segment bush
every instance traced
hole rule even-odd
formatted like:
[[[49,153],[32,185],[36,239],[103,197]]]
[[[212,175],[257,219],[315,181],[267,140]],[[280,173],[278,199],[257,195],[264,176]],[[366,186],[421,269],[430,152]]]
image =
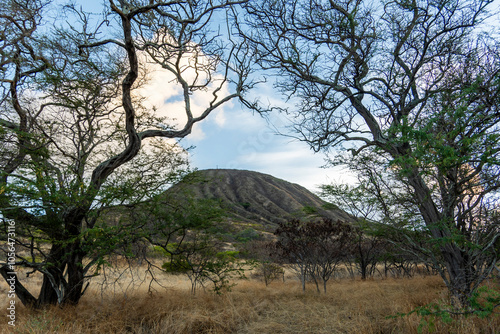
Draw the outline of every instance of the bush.
[[[254,229],[250,227],[246,229],[239,232],[235,235],[235,239],[240,242],[244,242],[243,243],[258,239],[260,238],[260,234]]]

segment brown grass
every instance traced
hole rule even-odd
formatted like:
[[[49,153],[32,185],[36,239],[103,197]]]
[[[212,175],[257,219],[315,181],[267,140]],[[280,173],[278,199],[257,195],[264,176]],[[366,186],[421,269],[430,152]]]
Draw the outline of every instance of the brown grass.
[[[144,287],[126,295],[122,293],[112,296],[102,296],[99,289],[89,291],[78,306],[61,309],[56,307],[38,312],[29,311],[18,305],[15,333],[72,333],[135,333],[139,334],[150,333],[274,333],[318,333],[417,333],[421,319],[416,315],[392,318],[387,317],[400,312],[408,312],[416,307],[445,298],[446,289],[439,277],[421,277],[410,279],[397,279],[362,281],[344,280],[330,283],[327,295],[318,295],[312,285],[306,293],[301,292],[298,282],[274,283],[266,288],[263,283],[254,281],[241,281],[232,291],[223,296],[201,291],[197,296],[190,296],[187,284],[182,288],[171,288],[148,295]],[[483,320],[471,317],[458,319],[449,325],[436,321],[435,333],[500,333],[500,317]],[[4,316],[0,330],[8,332]],[[424,326],[423,333],[430,332]]]

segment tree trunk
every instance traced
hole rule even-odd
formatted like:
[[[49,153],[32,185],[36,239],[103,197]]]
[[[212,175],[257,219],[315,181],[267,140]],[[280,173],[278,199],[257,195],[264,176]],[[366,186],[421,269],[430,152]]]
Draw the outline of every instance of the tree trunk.
[[[443,257],[449,278],[443,277],[450,291],[453,299],[458,300],[462,307],[466,307],[470,306],[469,300],[471,289],[466,270],[467,262],[458,246],[454,243],[452,233],[450,230],[450,222],[445,220],[453,218],[444,216],[440,213],[432,199],[429,189],[415,169],[408,179],[414,191],[414,195],[419,203],[419,210],[434,239],[440,241],[439,251]]]
[[[35,308],[37,300],[19,281],[17,277],[17,274],[10,271],[7,265],[3,265],[5,266],[0,267],[0,274],[5,280],[9,286],[8,294],[15,292],[16,295],[25,306],[29,308]],[[13,284],[14,289],[11,288]]]
[[[82,222],[89,207],[85,206],[80,207],[76,207],[69,212],[65,220],[65,224],[69,237],[72,241],[67,246],[63,261],[66,265],[67,273],[67,286],[64,287],[62,304],[67,304],[76,305],[79,301],[82,295],[84,280],[84,271],[83,260],[86,254],[82,249],[82,244],[80,235],[82,227]]]
[[[367,272],[367,265],[363,262],[365,261],[361,260],[362,261],[360,265],[361,267],[361,278],[362,280],[366,280]]]
[[[301,276],[302,289],[305,293],[306,286],[305,284],[306,280],[305,274],[306,276],[305,270],[303,266],[300,267],[301,274],[300,272]]]
[[[52,305],[58,305],[59,300],[56,289],[54,287],[48,275],[52,275],[56,281],[56,288],[59,288],[60,284],[60,280],[58,279],[58,275],[57,271],[52,270],[48,269],[47,271],[50,271],[50,274],[43,274],[43,278],[42,287],[40,288],[40,292],[36,302],[36,308],[41,308],[45,306]]]
[[[48,262],[52,264],[44,270],[42,286],[36,304],[37,309],[49,305],[66,305],[64,304],[76,305],[79,301],[82,295],[84,279],[83,258],[84,254],[80,249],[80,243],[78,240],[63,248],[52,246],[51,255]],[[64,275],[65,271],[67,274],[67,280]]]
[[[83,265],[82,261],[83,259],[83,255],[81,251],[75,250],[75,254],[72,254],[67,264],[68,282],[67,291],[64,291],[64,298],[63,303],[68,304],[74,305],[78,304],[83,292],[84,276]]]
[[[11,273],[6,266],[0,268],[0,273],[7,282],[14,285],[16,295],[26,307],[38,309],[52,305],[77,304],[82,295],[84,280],[84,272],[83,259],[85,254],[81,249],[81,244],[78,237],[73,236],[74,242],[65,241],[70,238],[61,237],[60,239],[67,239],[54,242],[46,259],[44,267],[39,269],[43,276],[41,287],[37,298],[26,289],[17,278],[17,275]],[[60,245],[66,243],[65,247]],[[65,278],[65,272],[67,276],[67,281]]]
[[[313,278],[316,288],[318,294],[320,294],[320,291],[318,279],[314,273],[311,273],[311,277]]]
[[[53,244],[46,260],[46,266],[42,271],[43,275],[43,279],[38,298],[37,297],[36,308],[40,308],[49,305],[56,305],[63,300],[58,295],[58,294],[62,281],[62,274],[64,270],[64,266],[63,257],[65,252],[63,247]]]
[[[363,252],[362,246],[358,244],[359,260],[360,271],[361,277],[362,280],[366,280],[367,270],[367,266],[368,266],[367,262],[365,258],[365,254]]]

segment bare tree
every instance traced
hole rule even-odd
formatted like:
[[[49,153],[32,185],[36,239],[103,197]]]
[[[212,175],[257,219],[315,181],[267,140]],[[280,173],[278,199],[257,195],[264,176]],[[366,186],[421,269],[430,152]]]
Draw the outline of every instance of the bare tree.
[[[239,33],[253,46],[257,63],[265,70],[277,75],[276,87],[296,106],[286,111],[293,115],[294,131],[316,151],[327,151],[342,144],[355,155],[370,148],[384,169],[388,169],[402,188],[406,188],[429,236],[437,246],[445,268],[442,275],[453,297],[463,306],[468,306],[472,294],[493,269],[497,258],[493,245],[499,237],[498,224],[484,216],[471,220],[471,215],[476,209],[497,206],[496,196],[500,185],[499,151],[499,56],[498,43],[483,36],[480,29],[492,1],[452,0],[369,1],[357,0],[326,1],[320,0],[296,1],[253,1],[245,5],[246,17],[235,16]],[[476,250],[489,255],[480,262],[471,259]]]
[[[274,234],[277,236],[277,240],[274,246],[276,248],[277,256],[282,258],[284,262],[290,265],[298,274],[301,281],[302,289],[305,292],[307,277],[310,271],[311,263],[309,260],[309,247],[313,240],[308,240],[306,235],[303,233],[304,225],[301,221],[297,220],[290,220],[292,221],[280,223]]]
[[[327,283],[334,274],[340,264],[345,262],[355,246],[356,237],[357,237],[356,229],[352,224],[339,221],[335,222],[329,219],[324,219],[320,221],[309,223],[307,227],[310,232],[308,233],[313,241],[313,246],[310,250],[310,258],[313,263],[311,274],[316,284],[317,290],[319,291],[317,280],[320,279],[323,284],[323,290],[326,295],[327,289]]]
[[[187,137],[195,124],[203,120],[214,110],[231,100],[237,99],[252,85],[245,82],[248,71],[245,44],[233,44],[230,39],[225,38],[213,21],[227,9],[245,1],[109,1],[100,18],[68,5],[63,8],[50,7],[47,1],[9,1],[3,4],[0,17],[2,28],[2,90],[0,125],[3,151],[0,175],[0,207],[5,231],[9,222],[15,221],[17,232],[15,242],[19,249],[16,264],[42,274],[43,282],[39,294],[29,292],[16,277],[16,294],[25,305],[39,307],[49,304],[77,304],[84,291],[85,283],[94,264],[101,262],[102,256],[120,243],[119,234],[103,233],[96,226],[101,209],[108,205],[128,204],[149,198],[162,190],[179,168],[184,168],[185,158],[183,149],[168,139]],[[182,103],[178,110],[169,110],[167,115],[148,105],[139,89],[148,77],[143,75],[152,69],[169,73],[171,82],[178,86]],[[205,93],[206,106],[196,111],[193,101],[197,93]],[[47,27],[48,17],[57,10],[55,24]],[[3,262],[0,272],[6,279],[9,271],[7,264]]]
[[[308,276],[314,281],[319,292],[319,279],[323,284],[323,289],[326,294],[327,283],[334,273],[340,263],[344,262],[352,247],[355,236],[355,228],[350,224],[339,221],[335,222],[325,218],[318,221],[302,222],[298,220],[294,220],[284,223],[280,223],[275,233],[278,239],[276,243],[276,247],[279,253],[293,266],[297,268],[300,275],[303,290],[305,290],[305,281]]]
[[[378,221],[382,216],[380,213],[379,203],[374,196],[369,196],[370,192],[362,186],[367,183],[362,183],[357,187],[346,185],[339,185],[335,184],[327,185],[322,185],[321,196],[336,204],[343,210],[357,218],[357,220],[351,223],[355,228],[354,233],[356,236],[353,241],[353,245],[346,263],[351,273],[351,276],[354,276],[352,265],[356,266],[360,275],[363,280],[375,273],[377,265],[381,259],[383,253],[386,251],[384,233]]]
[[[267,287],[272,281],[279,280],[285,281],[285,271],[282,265],[286,258],[280,257],[276,250],[274,241],[266,240],[252,240],[240,246],[240,251],[256,263],[256,268],[252,274],[252,277],[262,279]]]

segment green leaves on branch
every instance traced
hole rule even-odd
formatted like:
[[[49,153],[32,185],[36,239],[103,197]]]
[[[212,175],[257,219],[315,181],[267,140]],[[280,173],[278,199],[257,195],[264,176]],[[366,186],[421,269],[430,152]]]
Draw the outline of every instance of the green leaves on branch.
[[[419,307],[407,313],[400,313],[390,318],[405,317],[416,313],[420,318],[420,323],[418,327],[418,332],[423,333],[424,329],[431,333],[436,333],[436,328],[439,321],[448,324],[452,323],[462,317],[476,317],[483,319],[493,316],[498,317],[499,315],[498,310],[500,306],[500,291],[497,289],[493,289],[487,286],[483,286],[474,292],[469,299],[469,308],[455,308],[449,305],[434,303]]]

